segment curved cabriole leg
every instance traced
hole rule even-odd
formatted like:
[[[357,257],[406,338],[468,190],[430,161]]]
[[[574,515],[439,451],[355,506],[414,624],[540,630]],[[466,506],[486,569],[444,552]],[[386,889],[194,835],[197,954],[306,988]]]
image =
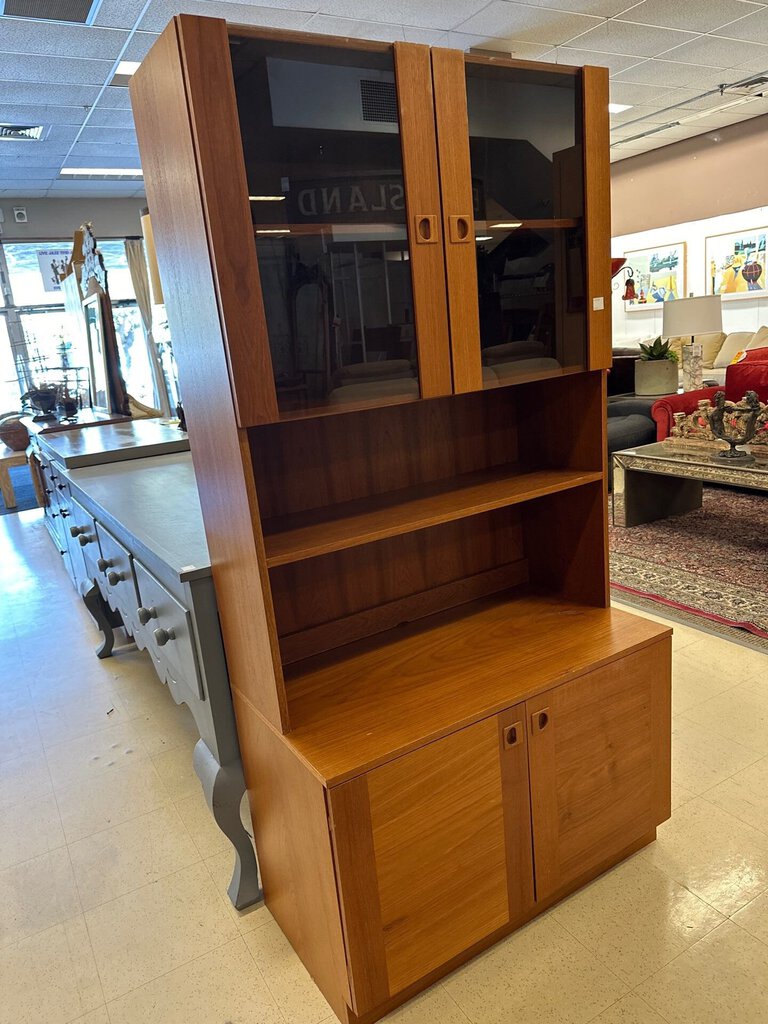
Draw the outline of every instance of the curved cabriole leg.
[[[246,788],[240,763],[223,767],[215,759],[204,741],[200,738],[194,749],[193,761],[195,770],[201,782],[207,802],[218,825],[234,846],[236,857],[232,879],[228,888],[229,897],[236,908],[241,910],[263,900],[263,895],[258,876],[258,867],[250,837],[242,825],[240,814],[240,804]]]
[[[111,656],[114,644],[114,635],[112,622],[111,611],[104,601],[97,586],[93,584],[83,595],[83,600],[89,613],[94,620],[98,629],[104,636],[103,642],[96,650],[97,657],[101,659]]]

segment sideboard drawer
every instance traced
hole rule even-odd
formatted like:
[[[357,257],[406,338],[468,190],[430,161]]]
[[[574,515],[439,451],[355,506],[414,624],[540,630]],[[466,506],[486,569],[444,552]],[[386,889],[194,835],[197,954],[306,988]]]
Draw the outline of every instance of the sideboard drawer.
[[[200,677],[190,614],[140,562],[133,560],[141,605],[139,615],[143,636],[154,658],[165,664],[175,682],[185,685],[198,698],[205,699]]]
[[[125,627],[133,635],[138,624],[137,612],[139,601],[134,575],[131,555],[115,537],[99,522],[97,528],[102,557],[99,563],[100,581],[106,588],[108,600],[121,614]]]
[[[73,551],[76,544],[81,550],[85,565],[86,577],[93,580],[98,579],[101,574],[98,568],[98,561],[101,556],[95,522],[90,515],[75,498],[70,498],[70,516],[67,520],[67,529],[69,533],[70,542]]]

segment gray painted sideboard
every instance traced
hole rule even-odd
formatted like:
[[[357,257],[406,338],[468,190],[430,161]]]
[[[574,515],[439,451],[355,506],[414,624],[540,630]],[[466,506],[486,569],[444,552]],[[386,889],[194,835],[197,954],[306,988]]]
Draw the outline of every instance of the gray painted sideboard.
[[[121,625],[150,656],[156,672],[177,702],[189,705],[200,735],[192,758],[213,816],[236,850],[236,861],[228,895],[239,910],[262,899],[254,848],[239,816],[245,786],[210,564],[191,456],[184,451],[152,456],[158,442],[138,446],[141,457],[130,456],[126,442],[129,425],[124,425],[114,439],[96,437],[104,428],[77,431],[88,438],[36,435],[32,441],[40,467],[45,498],[45,521],[71,579],[105,638],[96,653],[101,659],[112,655],[115,627]],[[118,442],[117,461],[111,461],[110,445]]]

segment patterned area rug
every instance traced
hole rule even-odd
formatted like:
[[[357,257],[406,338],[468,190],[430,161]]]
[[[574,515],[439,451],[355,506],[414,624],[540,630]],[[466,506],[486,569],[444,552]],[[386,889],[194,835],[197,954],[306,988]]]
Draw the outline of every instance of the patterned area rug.
[[[34,491],[29,468],[24,466],[10,468],[10,478],[13,485],[17,504],[15,508],[7,509],[0,494],[0,515],[11,514],[37,507],[37,501]]]
[[[610,527],[611,584],[617,599],[697,626],[768,653],[768,536],[765,525],[768,514],[768,495],[706,485],[702,509],[642,526],[631,528]]]

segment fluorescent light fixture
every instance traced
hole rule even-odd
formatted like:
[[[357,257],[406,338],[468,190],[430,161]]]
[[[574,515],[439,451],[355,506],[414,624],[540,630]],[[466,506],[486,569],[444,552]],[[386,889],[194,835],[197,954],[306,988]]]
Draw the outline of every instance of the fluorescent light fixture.
[[[124,60],[119,62],[114,75],[121,76],[133,76],[140,66],[140,62],[134,61],[126,61]]]
[[[608,109],[610,114],[618,114],[633,108],[633,105],[628,104],[614,103],[613,102],[608,104]]]
[[[257,201],[260,202],[276,202],[285,200],[285,195],[250,195],[249,200],[253,202]]]
[[[139,168],[87,168],[69,167],[60,169],[59,177],[89,176],[114,177],[143,177],[143,171]]]
[[[500,222],[488,225],[490,230],[499,229],[506,229],[511,230],[519,228],[523,225],[521,221],[509,221],[507,222]]]
[[[493,236],[489,235],[482,235],[480,236],[476,236],[475,241],[478,242],[482,242],[486,241],[493,240]]]
[[[289,228],[283,229],[256,229],[256,234],[265,235],[280,235],[287,234],[291,233]]]

